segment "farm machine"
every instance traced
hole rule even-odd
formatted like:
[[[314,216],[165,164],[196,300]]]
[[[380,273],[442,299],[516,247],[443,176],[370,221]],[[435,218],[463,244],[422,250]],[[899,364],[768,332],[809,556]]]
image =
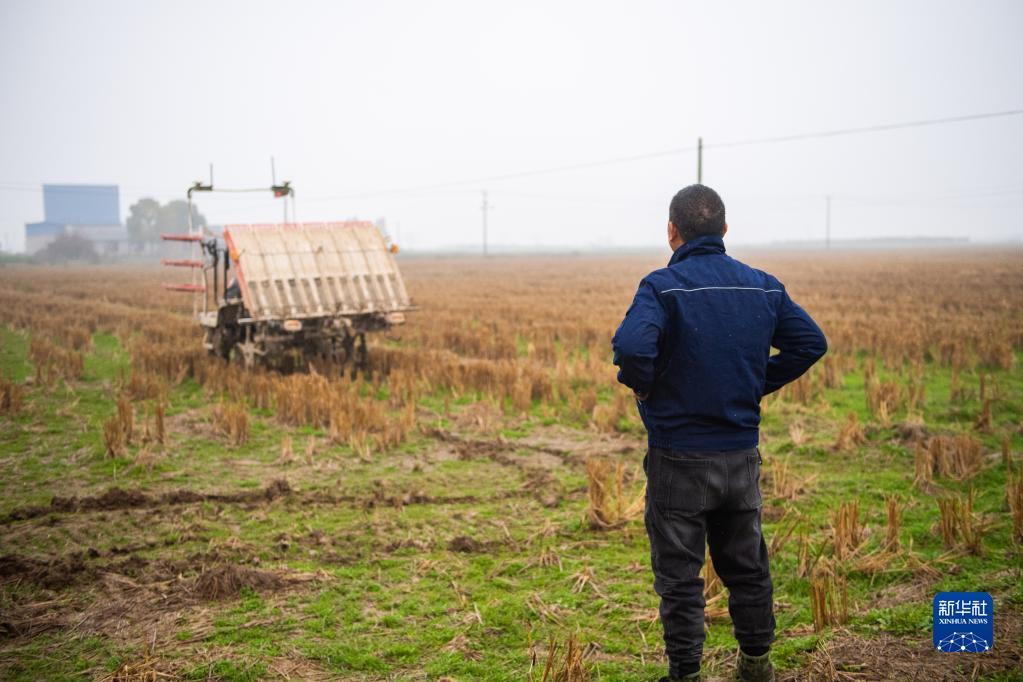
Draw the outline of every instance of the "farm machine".
[[[321,360],[355,368],[363,366],[367,357],[365,334],[386,331],[405,322],[405,313],[413,308],[393,255],[397,250],[373,223],[362,221],[225,225],[222,240],[204,227],[194,226],[191,205],[193,191],[214,191],[212,181],[207,186],[197,182],[188,190],[189,224],[188,234],[161,234],[163,240],[192,243],[192,258],[162,260],[165,266],[189,268],[192,273],[191,283],[165,284],[165,288],[193,294],[193,312],[204,332],[204,345],[210,354],[251,368],[257,366],[280,367],[297,360]],[[271,187],[275,197],[294,196],[289,182]]]

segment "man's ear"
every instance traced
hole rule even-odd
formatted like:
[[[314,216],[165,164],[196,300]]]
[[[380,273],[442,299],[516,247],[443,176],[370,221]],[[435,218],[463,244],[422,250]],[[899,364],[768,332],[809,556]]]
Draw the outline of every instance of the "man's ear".
[[[680,240],[680,235],[676,227],[670,219],[668,223],[667,234],[669,243],[671,243]]]
[[[727,223],[726,222],[723,227],[722,235],[723,237],[726,233],[727,235],[728,227]]]

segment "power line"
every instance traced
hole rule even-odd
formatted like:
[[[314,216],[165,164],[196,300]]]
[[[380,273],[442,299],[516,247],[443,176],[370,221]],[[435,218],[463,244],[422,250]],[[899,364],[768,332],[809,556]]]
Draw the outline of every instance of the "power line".
[[[696,150],[696,146],[691,146],[616,158],[570,164],[535,170],[521,171],[466,180],[449,181],[440,183],[368,191],[328,196],[312,197],[305,201],[324,201],[349,198],[357,198],[411,193],[456,187],[465,185],[487,183],[540,175],[579,170],[616,164],[627,163],[678,154]]]
[[[996,112],[930,119],[896,123],[805,133],[728,142],[705,144],[706,148],[723,148],[804,140],[903,129],[1002,117],[1015,116],[1023,114],[1023,109],[1015,109]]]
[[[701,138],[697,145],[667,149],[653,152],[502,174],[470,179],[403,187],[307,198],[306,201],[321,201],[412,193],[468,185],[502,181],[627,163],[674,155],[713,148],[717,149],[807,140],[938,125],[1004,117],[1023,115],[1023,108],[1002,111],[857,127],[712,143],[704,143]]]
[[[467,185],[495,182],[630,163],[698,151],[701,146],[706,149],[718,149],[818,139],[980,120],[1023,115],[1023,108],[1002,111],[866,126],[731,141],[706,143],[651,152],[507,173],[467,179],[402,187],[306,198],[305,201],[326,201],[342,199],[405,194],[461,187]],[[0,183],[0,190],[40,192],[42,183],[9,181]],[[262,188],[239,188],[225,191],[244,193],[264,190]],[[120,191],[133,189],[128,187],[119,187]],[[81,188],[84,192],[92,191],[87,188]]]

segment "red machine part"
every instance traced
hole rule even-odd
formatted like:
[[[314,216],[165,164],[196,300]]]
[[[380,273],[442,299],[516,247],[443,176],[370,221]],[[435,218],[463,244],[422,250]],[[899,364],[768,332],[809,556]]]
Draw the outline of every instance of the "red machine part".
[[[205,287],[200,284],[178,284],[164,283],[163,287],[168,290],[192,293],[201,293],[205,291]]]

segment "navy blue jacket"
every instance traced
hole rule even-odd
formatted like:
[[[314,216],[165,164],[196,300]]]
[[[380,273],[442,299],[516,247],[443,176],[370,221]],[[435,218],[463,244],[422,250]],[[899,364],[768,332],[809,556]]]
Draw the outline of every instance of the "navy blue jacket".
[[[828,350],[824,334],[804,310],[790,299],[783,285],[774,277],[727,256],[721,236],[703,235],[685,243],[675,251],[666,268],[656,270],[642,280],[632,304],[613,337],[614,363],[619,367],[618,380],[645,398],[637,401],[651,447],[680,450],[734,450],[758,445],[761,398],[804,374]],[[770,355],[772,346],[780,352]]]

